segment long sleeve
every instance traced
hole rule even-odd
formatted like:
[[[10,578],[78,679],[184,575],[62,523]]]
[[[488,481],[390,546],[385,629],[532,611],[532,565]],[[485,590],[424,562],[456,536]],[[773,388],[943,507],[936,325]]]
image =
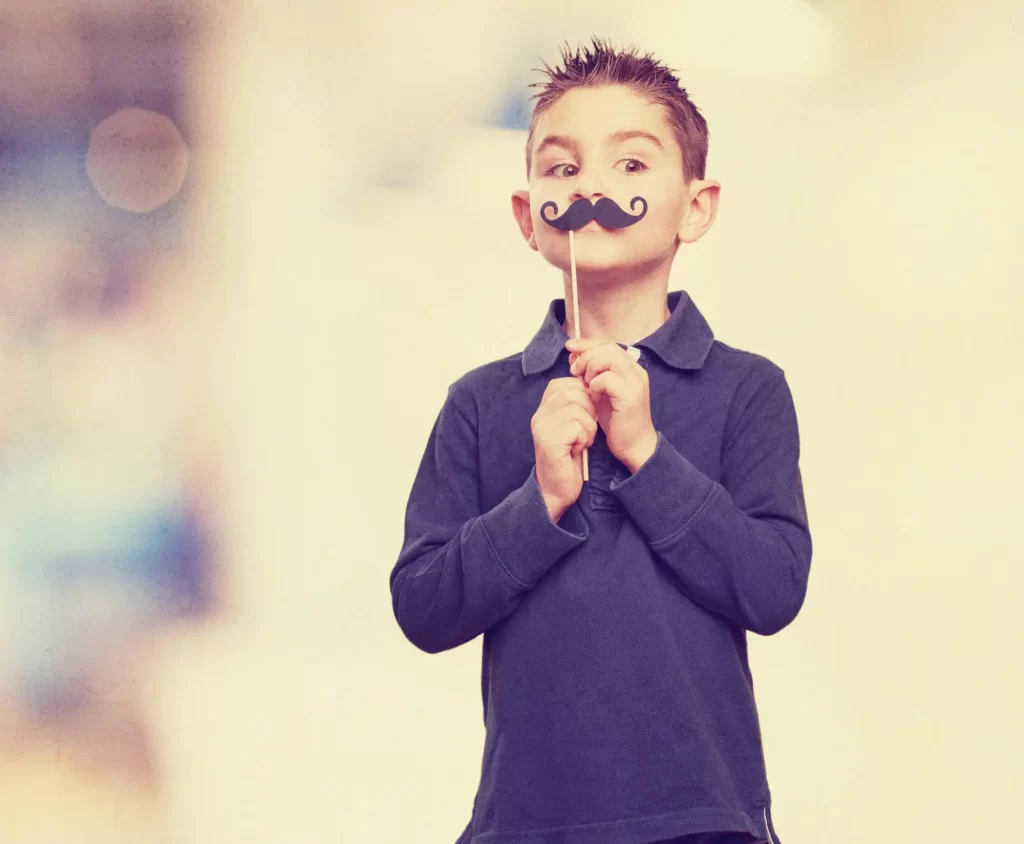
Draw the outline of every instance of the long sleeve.
[[[404,543],[390,577],[393,610],[399,626],[411,642],[428,653],[437,653],[464,644],[505,618],[557,561],[586,540],[590,529],[576,503],[554,524],[549,514],[533,467],[523,483],[489,511],[481,513],[477,428],[474,424],[475,404],[468,391],[460,391],[458,381],[451,388],[433,427],[406,506]]]
[[[782,369],[739,393],[749,396],[728,422],[722,457],[721,484],[709,479],[673,447],[659,430],[656,452],[635,473],[611,488],[648,541],[658,558],[674,573],[680,589],[695,602],[761,635],[772,635],[787,626],[797,616],[806,595],[812,546],[799,466],[800,443],[794,403]]]

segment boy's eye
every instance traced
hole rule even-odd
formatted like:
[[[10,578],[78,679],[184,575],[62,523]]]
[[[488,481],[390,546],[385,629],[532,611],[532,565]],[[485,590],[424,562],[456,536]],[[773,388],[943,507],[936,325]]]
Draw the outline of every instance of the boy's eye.
[[[636,166],[626,168],[626,172],[633,173],[647,169],[647,166],[642,162],[637,159],[627,158],[618,163],[625,163],[628,165],[634,165]]]
[[[546,175],[550,176],[571,178],[577,175],[579,170],[575,164],[567,163],[553,165],[546,171]],[[619,165],[626,164],[625,172],[630,173],[636,173],[648,169],[646,165],[640,160],[631,158],[626,158],[619,162]]]
[[[547,175],[570,177],[570,178],[578,173],[578,168],[572,164],[557,164],[547,170]],[[571,173],[559,172],[563,168],[570,168],[575,171]]]

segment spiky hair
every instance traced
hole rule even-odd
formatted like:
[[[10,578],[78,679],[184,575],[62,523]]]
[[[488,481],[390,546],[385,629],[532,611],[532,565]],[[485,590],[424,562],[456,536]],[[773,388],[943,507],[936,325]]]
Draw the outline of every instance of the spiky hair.
[[[541,91],[530,98],[537,100],[531,117],[526,146],[526,170],[529,178],[535,129],[539,119],[562,96],[572,89],[614,85],[628,86],[651,102],[664,107],[671,127],[682,151],[684,180],[704,179],[708,146],[708,129],[706,121],[679,81],[672,68],[666,67],[649,53],[640,55],[635,47],[616,51],[607,41],[592,37],[592,49],[582,45],[573,54],[567,43],[561,48],[562,66],[553,70],[544,60],[544,69],[534,69],[546,74],[549,81],[533,83],[527,87],[541,87]]]

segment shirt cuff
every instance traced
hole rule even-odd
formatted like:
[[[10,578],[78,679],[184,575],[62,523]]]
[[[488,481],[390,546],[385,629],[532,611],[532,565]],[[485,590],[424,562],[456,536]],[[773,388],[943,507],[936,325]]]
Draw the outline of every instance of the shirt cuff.
[[[689,525],[715,491],[716,484],[679,453],[659,430],[655,452],[637,471],[621,481],[613,481],[609,488],[622,504],[649,542],[653,544],[675,535]]]
[[[576,502],[567,509],[557,524],[553,522],[539,486],[534,464],[529,476],[522,486],[510,493],[502,502],[479,518],[491,543],[492,549],[499,562],[512,579],[525,588],[531,588],[564,555],[584,542],[589,537],[589,526]]]

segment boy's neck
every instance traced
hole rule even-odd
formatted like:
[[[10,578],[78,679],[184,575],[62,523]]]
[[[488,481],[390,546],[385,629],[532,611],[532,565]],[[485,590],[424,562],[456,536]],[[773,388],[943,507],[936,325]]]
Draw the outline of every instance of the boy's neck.
[[[596,287],[577,284],[579,305],[581,337],[631,345],[649,336],[668,320],[670,313],[667,303],[668,277],[635,284],[619,284]],[[571,277],[565,279],[565,318],[563,329],[570,338],[575,337]]]

